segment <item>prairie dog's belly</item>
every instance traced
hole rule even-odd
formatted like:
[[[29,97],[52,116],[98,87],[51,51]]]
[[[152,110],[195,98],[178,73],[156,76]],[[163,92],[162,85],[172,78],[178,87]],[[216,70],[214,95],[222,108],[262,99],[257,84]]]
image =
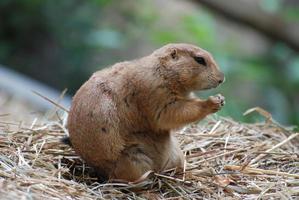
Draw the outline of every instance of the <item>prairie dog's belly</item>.
[[[133,134],[134,138],[133,139],[131,135],[130,141],[133,141],[132,145],[138,146],[146,156],[153,160],[154,165],[152,166],[154,170],[160,171],[166,169],[177,167],[182,167],[183,163],[184,157],[180,149],[179,145],[175,136],[171,134],[166,132],[161,134],[145,132],[138,132]]]

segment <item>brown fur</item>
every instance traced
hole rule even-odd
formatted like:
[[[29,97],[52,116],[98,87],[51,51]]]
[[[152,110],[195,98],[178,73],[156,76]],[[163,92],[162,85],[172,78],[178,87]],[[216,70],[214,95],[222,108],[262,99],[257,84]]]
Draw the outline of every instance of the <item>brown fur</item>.
[[[217,111],[224,105],[224,98],[220,95],[211,97],[207,100],[202,100],[190,97],[190,93],[195,90],[202,90],[216,87],[224,80],[224,76],[209,53],[195,46],[187,44],[169,44],[155,51],[150,55],[134,61],[117,63],[111,67],[96,72],[91,77],[78,91],[74,97],[68,120],[68,126],[71,142],[75,150],[86,162],[94,167],[101,173],[109,178],[133,181],[149,170],[161,171],[169,168],[182,167],[184,158],[176,139],[171,133],[172,130],[202,119],[207,115]],[[206,66],[195,61],[195,56],[204,58]]]

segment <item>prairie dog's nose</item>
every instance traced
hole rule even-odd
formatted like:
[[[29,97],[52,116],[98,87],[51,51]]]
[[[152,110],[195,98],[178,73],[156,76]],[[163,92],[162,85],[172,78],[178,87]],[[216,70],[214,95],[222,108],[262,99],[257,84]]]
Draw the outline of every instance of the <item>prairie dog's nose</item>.
[[[218,81],[219,85],[220,84],[224,82],[225,81],[225,77],[223,73],[221,71]]]

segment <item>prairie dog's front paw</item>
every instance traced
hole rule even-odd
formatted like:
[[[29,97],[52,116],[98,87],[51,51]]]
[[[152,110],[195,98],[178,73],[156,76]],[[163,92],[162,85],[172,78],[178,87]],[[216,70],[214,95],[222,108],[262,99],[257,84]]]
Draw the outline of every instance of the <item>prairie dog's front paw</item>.
[[[211,109],[212,112],[216,112],[220,110],[224,105],[225,103],[225,98],[220,94],[218,94],[214,96],[210,96],[207,101],[208,105],[208,109]]]

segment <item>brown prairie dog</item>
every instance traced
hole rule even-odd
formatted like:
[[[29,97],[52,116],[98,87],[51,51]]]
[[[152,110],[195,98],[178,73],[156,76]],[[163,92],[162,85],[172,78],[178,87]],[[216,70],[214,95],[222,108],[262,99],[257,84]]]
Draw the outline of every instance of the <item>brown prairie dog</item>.
[[[224,104],[224,97],[218,95],[210,97],[206,100],[189,97],[192,91],[214,88],[224,81],[224,77],[210,53],[198,47],[188,44],[169,44],[155,51],[150,55],[137,60],[118,63],[110,67],[94,73],[91,77],[77,92],[74,96],[68,119],[68,126],[71,143],[75,150],[87,163],[95,168],[100,173],[110,179],[121,179],[129,181],[134,181],[149,170],[157,171],[177,167],[182,167],[184,158],[176,139],[170,131],[200,120],[209,114],[217,112]]]

